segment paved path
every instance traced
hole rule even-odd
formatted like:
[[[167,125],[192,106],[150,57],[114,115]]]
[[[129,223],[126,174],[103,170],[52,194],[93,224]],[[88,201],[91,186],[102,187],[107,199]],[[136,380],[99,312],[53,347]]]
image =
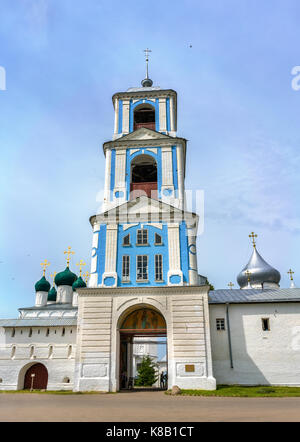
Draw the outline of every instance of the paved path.
[[[300,421],[300,398],[230,398],[200,397],[176,397],[168,396],[161,392],[127,392],[114,394],[59,395],[26,393],[18,394],[0,394],[0,422],[31,421],[71,421],[137,422],[166,421],[170,422],[217,421]]]

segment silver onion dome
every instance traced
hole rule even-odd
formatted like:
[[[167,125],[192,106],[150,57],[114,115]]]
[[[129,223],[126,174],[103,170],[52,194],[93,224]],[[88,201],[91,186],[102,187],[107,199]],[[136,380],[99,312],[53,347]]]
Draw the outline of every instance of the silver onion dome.
[[[248,263],[237,276],[237,281],[241,289],[247,288],[248,284],[248,278],[246,273],[247,269],[250,273],[250,283],[251,287],[255,289],[260,288],[274,288],[279,287],[279,284],[281,277],[280,273],[274,268],[267,263],[261,256],[256,249],[256,247],[254,247],[252,255]]]

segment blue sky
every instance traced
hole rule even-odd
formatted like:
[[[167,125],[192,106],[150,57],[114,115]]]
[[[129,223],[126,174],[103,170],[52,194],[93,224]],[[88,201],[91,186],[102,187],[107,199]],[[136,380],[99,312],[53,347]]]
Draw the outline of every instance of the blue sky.
[[[295,271],[295,282],[300,285],[300,218],[299,199],[300,183],[299,122],[300,92],[291,88],[291,69],[300,63],[300,6],[297,0],[266,1],[248,0],[155,1],[49,0],[2,0],[0,20],[0,66],[5,67],[7,78],[6,90],[0,92],[1,197],[0,270],[1,274],[0,317],[16,317],[17,308],[35,304],[34,284],[41,276],[40,262],[46,258],[52,263],[48,273],[65,268],[64,250],[70,245],[76,253],[72,261],[71,268],[82,258],[89,264],[92,234],[88,218],[98,210],[97,194],[103,188],[105,163],[101,144],[111,138],[113,130],[113,109],[111,99],[112,94],[139,85],[144,76],[143,48],[151,47],[150,75],[156,85],[177,90],[178,95],[178,135],[188,139],[186,188],[205,191],[205,223],[203,235],[198,238],[198,265],[200,273],[206,275],[216,288],[226,288],[229,281],[236,282],[236,276],[249,259],[251,247],[248,235],[252,230],[258,234],[258,249],[264,258],[282,273],[281,287],[289,286],[287,271],[291,266]]]

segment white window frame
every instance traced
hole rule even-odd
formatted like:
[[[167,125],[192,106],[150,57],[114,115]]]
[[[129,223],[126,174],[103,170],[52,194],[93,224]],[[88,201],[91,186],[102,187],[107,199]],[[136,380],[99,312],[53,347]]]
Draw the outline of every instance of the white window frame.
[[[139,229],[137,230],[136,239],[136,245],[139,246],[143,246],[148,245],[148,229]],[[140,234],[141,240],[143,242],[139,242],[139,236]],[[143,238],[145,237],[146,235],[146,238]],[[145,240],[146,239],[146,242]]]
[[[124,236],[123,239],[122,246],[126,247],[130,246],[130,234],[128,234]],[[128,243],[127,245],[124,241],[126,237],[127,238],[127,236],[129,240]]]
[[[149,256],[147,255],[137,255],[136,260],[136,278],[137,282],[147,282],[149,277]],[[146,278],[139,278],[138,265],[139,258],[146,258]],[[142,262],[142,264],[142,277],[144,274],[143,270],[144,266]]]
[[[163,258],[162,254],[156,254],[154,258],[155,260],[154,266],[155,276],[155,281],[159,282],[163,281]],[[161,277],[162,278],[157,278],[157,274],[160,273]],[[157,270],[157,266],[160,266],[160,270]],[[156,261],[160,258],[160,262]]]
[[[224,331],[226,330],[225,323],[225,318],[216,318],[216,330],[219,331]]]
[[[159,234],[155,232],[154,237],[155,238],[154,245],[162,245],[163,243],[162,239],[162,235]],[[159,236],[160,238],[160,242],[157,242],[156,240],[156,236]]]
[[[122,258],[122,282],[130,282],[130,256],[128,255],[123,255]],[[124,269],[128,271],[124,272]],[[124,273],[127,273],[125,276]],[[125,262],[126,261],[128,262]]]

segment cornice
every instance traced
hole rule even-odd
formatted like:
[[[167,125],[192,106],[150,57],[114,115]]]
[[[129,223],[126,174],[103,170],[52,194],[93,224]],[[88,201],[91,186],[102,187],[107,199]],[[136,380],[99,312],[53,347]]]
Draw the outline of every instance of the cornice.
[[[178,137],[174,137],[166,138],[165,137],[159,138],[155,138],[151,139],[151,138],[146,139],[134,140],[130,140],[122,139],[123,137],[103,143],[103,150],[105,155],[108,148],[117,150],[129,148],[142,147],[157,147],[170,146],[178,144],[183,144],[185,153],[187,139],[182,138]]]
[[[207,285],[202,286],[175,286],[153,287],[128,287],[106,288],[101,287],[95,288],[81,288],[77,290],[79,297],[100,296],[104,296],[106,295],[115,297],[122,296],[134,297],[143,295],[160,296],[171,296],[175,294],[185,295],[196,294],[203,295],[207,295],[210,287]]]
[[[116,97],[117,98],[123,98],[121,99],[128,98],[128,99],[135,98],[133,99],[142,98],[146,99],[149,97],[163,97],[161,98],[173,96],[176,100],[177,97],[177,92],[171,89],[156,89],[152,91],[142,91],[144,90],[138,91],[132,91],[118,92],[113,95],[112,98],[113,104]]]

